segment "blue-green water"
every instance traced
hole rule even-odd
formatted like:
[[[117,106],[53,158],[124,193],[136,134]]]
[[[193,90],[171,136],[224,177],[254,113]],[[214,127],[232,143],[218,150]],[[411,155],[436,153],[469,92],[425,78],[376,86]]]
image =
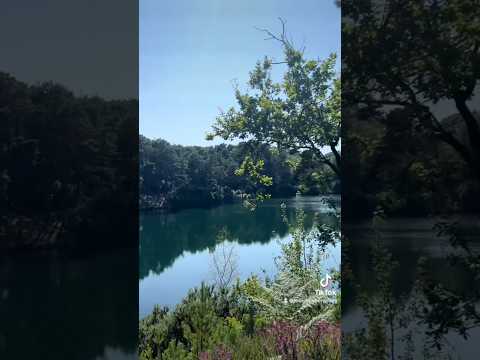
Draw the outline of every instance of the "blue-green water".
[[[214,282],[213,256],[210,250],[218,249],[218,234],[225,231],[229,234],[226,239],[229,248],[233,247],[236,263],[238,277],[244,279],[253,274],[263,275],[263,271],[270,276],[276,272],[275,259],[280,253],[280,243],[289,239],[288,228],[282,220],[281,204],[285,202],[287,215],[290,221],[294,220],[296,210],[302,209],[306,213],[305,227],[311,228],[316,213],[321,222],[335,224],[335,219],[321,197],[307,197],[299,196],[289,199],[274,199],[261,204],[253,213],[239,204],[226,205],[211,209],[191,209],[172,214],[145,213],[140,216],[140,260],[139,305],[140,319],[152,311],[154,304],[165,305],[171,307],[180,302],[190,289],[200,285],[202,281]],[[338,267],[340,263],[340,247],[328,249],[329,256],[325,263],[325,268]]]

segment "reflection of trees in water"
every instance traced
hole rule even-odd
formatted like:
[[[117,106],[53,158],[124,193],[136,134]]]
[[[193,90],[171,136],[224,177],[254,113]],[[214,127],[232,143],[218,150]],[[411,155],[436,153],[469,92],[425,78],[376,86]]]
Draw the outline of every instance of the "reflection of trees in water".
[[[349,240],[348,252],[343,254],[348,258],[348,263],[352,271],[355,276],[355,280],[351,282],[345,282],[341,285],[345,287],[343,294],[343,307],[344,311],[348,311],[351,306],[354,306],[355,299],[358,294],[357,289],[352,283],[359,284],[362,291],[369,293],[374,293],[377,287],[375,281],[374,265],[372,259],[371,248],[370,243],[374,236],[372,232],[365,228],[351,228],[346,227],[342,228],[345,238]],[[406,233],[400,234],[388,244],[388,248],[394,259],[401,262],[401,267],[397,268],[392,275],[393,289],[395,296],[399,296],[410,293],[415,282],[417,274],[416,266],[420,257],[428,255],[421,250],[414,250],[418,240],[416,236],[411,237]]]
[[[394,289],[399,295],[409,293],[418,277],[418,261],[423,257],[426,261],[425,266],[432,269],[432,278],[452,286],[457,286],[462,289],[468,288],[469,276],[463,268],[452,266],[445,258],[452,250],[446,242],[439,239],[433,230],[419,234],[419,232],[402,232],[397,228],[392,231],[396,236],[391,238],[386,244],[394,259],[401,262],[401,268],[393,274]],[[362,284],[362,288],[374,291],[375,286],[372,280],[373,266],[371,256],[371,250],[369,242],[368,230],[349,229],[345,226],[344,235],[350,240],[348,257],[350,266],[355,274],[356,281]],[[351,293],[345,293],[346,301]],[[432,244],[431,247],[423,247],[428,243]]]
[[[132,272],[138,261],[135,251],[127,250],[119,253],[78,260],[71,259],[67,260],[34,256],[20,259],[0,259],[0,359],[50,359],[91,360],[99,358],[109,349],[121,349],[131,354],[135,354],[138,320],[137,312],[130,311],[138,306],[138,280],[136,272]]]
[[[398,298],[411,293],[419,274],[418,263],[421,258],[426,258],[425,267],[431,270],[432,279],[438,282],[461,291],[468,290],[471,286],[472,274],[467,271],[463,268],[449,264],[443,256],[437,256],[433,257],[422,250],[412,251],[412,244],[419,240],[416,238],[411,238],[404,241],[399,241],[392,244],[388,248],[394,258],[401,263],[401,266],[393,272],[392,276],[393,290],[394,296]],[[348,255],[350,267],[355,275],[355,283],[361,287],[362,291],[374,293],[376,289],[376,284],[374,280],[374,269],[371,258],[371,248],[365,245],[356,243],[352,241]],[[343,303],[342,303],[344,311],[348,311],[351,307],[355,305],[355,299],[357,295],[357,288],[353,286],[350,282],[344,282]]]
[[[421,289],[428,302],[421,319],[427,325],[434,344],[439,348],[444,346],[446,334],[456,334],[466,340],[470,338],[472,330],[480,328],[480,286],[480,254],[478,250],[478,231],[471,231],[478,228],[478,218],[476,218],[473,227],[462,224],[465,219],[461,218],[460,221],[443,221],[436,224],[436,229],[439,235],[447,236],[450,244],[450,252],[444,259],[442,266],[461,270],[463,276],[448,276],[438,279],[434,271],[428,266],[422,267]]]
[[[255,212],[251,212],[239,205],[222,206],[217,208],[207,210],[201,209],[193,209],[171,214],[145,214],[141,216],[140,271],[140,279],[146,277],[150,270],[158,274],[173,264],[175,260],[185,252],[193,253],[215,247],[217,236],[220,231],[225,230],[230,234],[230,240],[243,244],[259,243],[264,244],[269,242],[276,237],[282,238],[288,236],[288,229],[283,221],[279,202],[278,206],[266,205],[258,207]],[[312,229],[315,212],[311,209],[306,209],[305,228]],[[288,220],[293,221],[295,214],[295,208],[287,207]],[[329,215],[321,216],[321,221],[328,222],[332,221]]]
[[[480,324],[476,307],[479,299],[478,282],[478,273],[474,274],[465,261],[467,253],[459,251],[452,246],[452,238],[441,237],[431,226],[428,232],[424,228],[416,232],[411,229],[400,228],[397,223],[395,227],[385,228],[380,231],[380,242],[384,250],[381,257],[374,257],[375,232],[366,228],[344,228],[344,234],[349,238],[348,251],[342,258],[342,266],[347,264],[354,276],[348,279],[343,279],[343,297],[342,309],[345,315],[353,307],[358,307],[367,324],[363,331],[359,328],[354,332],[347,332],[346,354],[356,359],[368,358],[374,349],[379,349],[388,354],[388,358],[396,359],[409,353],[419,355],[421,351],[426,351],[422,358],[442,359],[454,354],[459,355],[447,339],[447,336],[458,335],[462,337],[472,328]],[[473,234],[478,233],[478,228],[469,222],[459,228],[454,241],[461,243],[461,237],[466,235],[470,240]],[[384,262],[387,257],[396,265],[386,270]],[[472,249],[476,262],[479,262],[478,254]],[[430,226],[432,222],[426,219],[424,223]]]

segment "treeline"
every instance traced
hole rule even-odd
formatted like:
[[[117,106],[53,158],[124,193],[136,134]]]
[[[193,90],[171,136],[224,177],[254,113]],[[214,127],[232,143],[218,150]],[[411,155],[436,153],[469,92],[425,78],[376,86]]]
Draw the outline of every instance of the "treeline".
[[[315,169],[309,162],[307,153],[303,155],[304,161],[299,155],[294,156],[282,151],[273,151],[268,145],[255,145],[241,143],[237,145],[229,145],[223,144],[209,147],[173,145],[162,139],[152,140],[140,135],[140,209],[178,209],[196,207],[207,207],[232,202],[243,193],[254,193],[258,191],[264,191],[275,197],[282,197],[293,196],[298,191],[307,194],[318,194],[322,192],[331,192],[339,190],[330,180],[328,186],[322,188],[310,178],[319,176],[320,169]],[[272,186],[266,186],[249,180],[248,177],[235,175],[235,171],[240,167],[246,155],[252,153],[264,161],[263,173],[273,179]],[[292,162],[296,162],[301,165],[292,166]]]
[[[114,241],[118,246],[135,238],[138,224],[134,216],[137,205],[137,168],[138,150],[138,100],[107,101],[98,97],[78,97],[61,85],[49,82],[29,86],[5,73],[0,73],[0,118],[2,130],[0,136],[0,247],[6,249],[27,249],[64,246],[98,247]]]
[[[246,153],[251,150],[245,145],[221,145],[208,147],[172,145],[163,140],[151,140],[140,136],[140,208],[166,208],[175,209],[193,207],[205,207],[233,201],[237,191],[253,192],[260,189],[260,185],[251,183],[244,177],[235,175],[235,170],[239,168]],[[266,146],[255,148],[256,152],[265,156],[265,173],[273,178],[273,185],[267,190],[274,196],[290,196],[296,193],[296,185],[294,175],[286,163],[287,157],[286,153],[272,154]]]

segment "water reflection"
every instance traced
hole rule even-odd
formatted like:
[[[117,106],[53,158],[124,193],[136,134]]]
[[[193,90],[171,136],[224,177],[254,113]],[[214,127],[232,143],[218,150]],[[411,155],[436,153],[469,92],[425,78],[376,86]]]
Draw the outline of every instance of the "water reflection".
[[[88,258],[68,259],[51,256],[21,256],[0,259],[0,359],[67,359],[71,360],[108,359],[134,359],[136,354],[138,293],[138,274],[134,269],[138,268],[137,252],[130,249],[112,254],[103,254]]]
[[[367,325],[363,310],[357,304],[359,293],[366,294],[369,298],[378,292],[378,286],[371,251],[372,241],[377,235],[382,243],[392,255],[393,260],[397,262],[398,266],[392,275],[392,284],[393,299],[399,303],[415,302],[422,298],[422,293],[414,293],[416,283],[421,278],[418,264],[420,259],[424,259],[424,269],[434,283],[441,284],[456,294],[468,296],[473,294],[480,285],[474,281],[475,274],[470,270],[459,264],[453,264],[447,260],[448,256],[455,253],[447,236],[439,236],[433,227],[440,219],[426,218],[412,218],[390,219],[379,228],[379,232],[374,234],[369,223],[347,224],[343,226],[343,233],[349,240],[349,249],[347,255],[343,260],[347,260],[353,273],[353,281],[346,281],[342,283],[342,329],[347,333]],[[461,359],[471,359],[475,351],[476,345],[460,336],[453,330],[446,334],[446,346],[445,350]],[[470,240],[477,238],[480,233],[480,223],[477,218],[464,216],[460,219],[462,235]],[[425,344],[427,327],[416,318],[406,328],[411,329],[416,326],[413,339],[416,343],[418,352]],[[406,333],[399,331],[394,341],[399,354],[405,349],[405,344],[400,337]],[[476,252],[480,251],[480,244],[478,240],[472,244]],[[471,336],[479,335],[480,329],[472,329]],[[403,315],[397,312],[396,316]]]
[[[139,284],[140,300],[139,312],[141,318],[150,313],[154,305],[174,306],[187,294],[188,290],[204,281],[213,280],[209,249],[213,249],[217,242],[217,236],[223,229],[230,235],[223,241],[230,241],[235,247],[239,276],[242,280],[252,274],[259,274],[263,269],[270,277],[275,271],[275,257],[280,254],[280,242],[289,237],[287,225],[282,220],[281,204],[286,203],[286,214],[290,222],[294,221],[297,208],[305,211],[305,227],[311,230],[315,218],[324,223],[339,226],[321,197],[297,197],[292,199],[274,199],[261,204],[253,213],[240,204],[228,205],[210,209],[192,209],[173,214],[142,214],[140,221],[141,226],[140,249],[140,280]],[[340,247],[331,250],[332,254],[326,267],[340,266]]]
[[[191,209],[172,214],[145,213],[140,216],[140,279],[145,278],[151,272],[159,274],[172,265],[174,261],[185,253],[195,253],[215,246],[217,237],[220,231],[226,229],[230,235],[230,240],[239,244],[268,243],[276,237],[283,238],[287,235],[288,229],[286,225],[282,220],[281,205],[284,201],[287,206],[287,216],[290,222],[294,220],[295,214],[295,209],[303,209],[306,214],[305,225],[308,230],[312,228],[315,213],[319,211],[320,221],[327,223],[331,223],[336,220],[328,214],[328,209],[320,197],[298,197],[291,199],[277,199],[271,200],[259,206],[253,214],[240,204],[228,205],[210,209]]]

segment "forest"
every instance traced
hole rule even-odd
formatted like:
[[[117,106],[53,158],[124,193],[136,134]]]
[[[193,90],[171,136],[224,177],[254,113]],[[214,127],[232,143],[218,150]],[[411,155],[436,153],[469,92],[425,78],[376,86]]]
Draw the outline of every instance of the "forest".
[[[138,138],[131,134],[138,134],[138,100],[105,100],[98,97],[76,96],[64,86],[50,82],[29,85],[19,81],[7,73],[0,73],[0,120],[2,124],[0,139],[0,249],[7,251],[26,251],[56,248],[71,249],[75,248],[90,249],[108,248],[114,242],[117,246],[136,245],[138,180],[136,176],[138,159]]]
[[[140,135],[140,156],[139,160],[140,172],[140,197],[139,201],[141,209],[163,209],[176,210],[194,207],[207,207],[232,202],[241,198],[242,194],[266,191],[273,197],[293,197],[297,192],[308,195],[339,193],[340,189],[339,177],[330,173],[327,168],[312,161],[312,155],[309,151],[302,154],[291,154],[286,151],[279,151],[266,144],[258,144],[240,143],[236,145],[223,144],[209,147],[172,145],[163,139],[152,140]],[[263,185],[237,173],[246,156],[253,153],[264,161],[263,174],[272,179],[272,185]]]

